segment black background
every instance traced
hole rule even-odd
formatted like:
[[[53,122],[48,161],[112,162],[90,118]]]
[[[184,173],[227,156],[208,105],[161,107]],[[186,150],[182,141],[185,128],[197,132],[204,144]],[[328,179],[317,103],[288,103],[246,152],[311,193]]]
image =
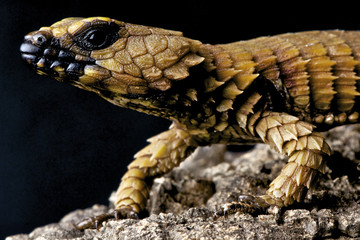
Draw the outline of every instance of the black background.
[[[9,234],[27,233],[35,227],[57,221],[68,212],[76,209],[89,207],[96,203],[107,204],[107,199],[112,190],[116,189],[124,172],[134,153],[146,144],[145,139],[168,128],[170,122],[114,106],[92,94],[38,75],[26,67],[21,60],[18,49],[24,35],[43,26],[47,26],[65,17],[73,17],[106,16],[128,22],[153,26],[182,31],[185,36],[207,43],[224,43],[278,33],[320,29],[360,29],[360,16],[356,2],[338,1],[288,1],[284,2],[268,1],[198,1],[192,0],[170,1],[135,1],[73,0],[33,1],[0,0],[0,192],[0,240]]]

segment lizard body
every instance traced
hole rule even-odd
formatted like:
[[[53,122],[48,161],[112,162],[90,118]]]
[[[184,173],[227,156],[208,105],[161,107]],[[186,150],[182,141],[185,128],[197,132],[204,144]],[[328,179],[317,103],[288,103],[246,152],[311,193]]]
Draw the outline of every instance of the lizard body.
[[[93,92],[115,105],[170,119],[173,123],[169,130],[149,139],[149,145],[137,153],[124,176],[117,192],[115,211],[115,217],[135,217],[145,209],[152,179],[168,172],[193,152],[198,146],[216,143],[236,144],[265,142],[274,149],[288,156],[289,160],[279,175],[271,184],[265,195],[254,198],[252,204],[239,202],[236,206],[246,206],[250,209],[267,207],[271,205],[286,206],[302,199],[306,189],[310,188],[318,173],[324,173],[326,157],[331,151],[323,136],[314,130],[324,131],[336,126],[359,122],[360,100],[360,31],[314,31],[285,34],[226,44],[210,45],[185,37],[179,32],[131,24],[103,17],[88,18],[68,18],[28,34],[20,48],[23,59],[39,73]],[[94,222],[106,220],[111,215],[106,215],[80,223],[79,228],[93,227]]]

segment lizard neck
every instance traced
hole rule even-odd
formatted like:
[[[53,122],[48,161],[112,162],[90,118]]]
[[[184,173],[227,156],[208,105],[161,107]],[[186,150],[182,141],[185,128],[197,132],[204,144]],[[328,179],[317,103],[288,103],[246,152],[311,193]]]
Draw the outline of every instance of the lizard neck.
[[[193,111],[199,112],[202,111],[202,107],[205,103],[204,94],[204,80],[208,77],[209,73],[205,69],[203,64],[199,64],[199,65],[189,68],[189,76],[179,81],[173,81],[171,88],[165,91],[155,90],[151,90],[145,95],[109,95],[111,96],[102,95],[106,100],[111,102],[116,105],[149,114],[168,119],[179,122],[183,122],[187,119],[193,118]]]
[[[247,131],[247,124],[248,120],[254,112],[263,110],[265,101],[264,97],[262,99],[264,86],[261,82],[255,83],[258,76],[254,69],[254,65],[248,62],[239,60],[231,56],[231,52],[218,45],[201,44],[193,53],[205,60],[195,66],[189,68],[189,73],[187,77],[178,81],[172,81],[172,87],[166,91],[154,90],[145,95],[120,95],[116,96],[111,99],[106,99],[117,105],[153,115],[169,119],[175,122],[177,126],[197,135],[202,135],[206,142],[219,142],[222,138],[226,142],[236,138],[240,144],[242,138],[248,142],[255,137]],[[236,60],[239,65],[243,64],[247,71],[243,71],[235,68],[234,63]],[[212,136],[216,136],[216,140],[210,139],[210,132]]]

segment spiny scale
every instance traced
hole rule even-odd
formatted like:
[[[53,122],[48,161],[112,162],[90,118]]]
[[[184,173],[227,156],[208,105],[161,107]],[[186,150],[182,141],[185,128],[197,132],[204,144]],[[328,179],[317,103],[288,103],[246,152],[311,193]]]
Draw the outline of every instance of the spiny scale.
[[[212,51],[214,60],[214,67],[218,72],[219,81],[226,81],[228,86],[232,80],[242,92],[252,84],[255,79],[262,77],[270,82],[278,89],[284,92],[286,105],[289,112],[293,112],[302,119],[309,121],[317,125],[333,126],[347,122],[355,122],[354,117],[358,115],[358,109],[355,107],[359,105],[360,86],[358,72],[360,68],[360,41],[358,32],[330,31],[305,32],[284,34],[271,37],[265,37],[223,45],[217,45],[216,51]],[[235,100],[234,95],[230,98],[226,93],[222,95],[226,98],[219,104],[217,110],[222,111],[230,110]],[[218,60],[217,52],[221,53]],[[216,88],[213,83],[212,91]],[[216,87],[222,86],[219,83]]]

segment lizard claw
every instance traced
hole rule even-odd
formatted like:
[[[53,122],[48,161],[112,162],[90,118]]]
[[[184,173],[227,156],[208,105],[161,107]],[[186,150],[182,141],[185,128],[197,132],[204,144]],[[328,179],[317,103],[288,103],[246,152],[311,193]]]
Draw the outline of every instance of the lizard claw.
[[[255,197],[250,195],[240,195],[238,199],[238,201],[227,203],[220,207],[220,209],[214,212],[213,219],[216,220],[221,217],[225,217],[225,219],[228,215],[233,214],[237,212],[249,213],[253,215],[258,215],[263,213],[267,213],[269,209],[271,209],[272,206],[266,202],[263,198],[259,197]]]
[[[138,213],[135,212],[130,209],[126,208],[127,209],[116,209],[113,211],[109,213],[100,214],[100,215],[93,217],[86,218],[80,221],[79,223],[75,224],[75,228],[81,231],[85,230],[86,229],[95,229],[99,230],[103,222],[104,222],[110,219],[116,219],[116,220],[129,218],[132,219],[139,219]]]

